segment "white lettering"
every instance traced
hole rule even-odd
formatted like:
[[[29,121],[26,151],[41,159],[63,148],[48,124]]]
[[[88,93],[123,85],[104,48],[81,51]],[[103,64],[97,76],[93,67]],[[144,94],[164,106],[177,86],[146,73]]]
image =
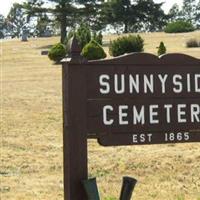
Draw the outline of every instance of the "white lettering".
[[[110,91],[110,85],[107,81],[111,80],[110,79],[109,75],[104,74],[99,77],[99,82],[100,86],[103,86],[103,88],[100,88],[100,93],[103,94],[108,94]]]
[[[127,111],[128,107],[127,105],[122,105],[120,106],[119,107],[119,124],[122,125],[127,125],[128,123],[128,121],[123,118],[126,118],[128,116]],[[124,112],[125,110],[126,112]]]
[[[196,74],[195,77],[195,90],[196,92],[200,92],[200,74]]]
[[[183,118],[186,114],[185,110],[181,110],[185,108],[186,108],[186,104],[179,104],[177,107],[178,111],[177,109],[178,118],[178,122],[182,123],[186,123],[188,121],[184,118]]]
[[[181,93],[183,89],[183,86],[181,80],[182,80],[182,76],[180,75],[174,75],[173,78],[173,82],[175,86],[176,86],[178,87],[173,89],[173,91],[176,93]]]
[[[139,123],[144,124],[145,122],[144,107],[145,106],[142,106],[140,112],[139,110],[139,114],[137,109],[136,106],[133,106],[133,124],[135,125]]]
[[[191,92],[191,78],[190,74],[187,74],[187,92]]]
[[[114,83],[115,93],[118,94],[123,94],[125,91],[125,75],[123,74],[119,75],[115,74],[114,77]],[[119,77],[120,75],[120,79]]]
[[[132,75],[129,75],[129,86],[130,92],[132,95],[133,91],[133,86],[137,94],[138,92],[139,94],[139,75],[138,74],[134,77],[136,77],[134,80]]]
[[[154,76],[151,74],[149,79],[146,74],[145,76],[144,74],[144,93],[147,93],[148,92],[148,88],[150,92],[153,93],[154,91]]]
[[[191,121],[193,122],[197,121],[195,122],[200,122],[200,106],[196,104],[192,104],[191,107]]]
[[[158,76],[161,82],[162,89],[162,93],[166,93],[166,81],[168,77],[168,76],[166,73],[163,78],[161,74],[158,75]]]
[[[164,107],[166,110],[166,117],[167,123],[170,123],[171,121],[171,111],[172,105],[170,104],[166,104],[168,105],[164,105]]]
[[[108,120],[107,114],[108,116],[108,111],[113,111],[113,107],[109,105],[107,105],[103,107],[103,123],[106,125],[112,125],[114,121],[113,119]]]
[[[157,119],[154,118],[158,116],[158,112],[154,110],[157,109],[158,109],[158,105],[150,105],[149,108],[150,120],[150,124],[158,124],[159,122],[159,120]]]

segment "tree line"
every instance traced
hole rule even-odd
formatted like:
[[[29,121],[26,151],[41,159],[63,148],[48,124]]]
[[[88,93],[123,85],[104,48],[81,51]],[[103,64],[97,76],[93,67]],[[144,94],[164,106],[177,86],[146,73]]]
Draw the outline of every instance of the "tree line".
[[[191,22],[196,28],[200,28],[200,0],[184,0],[181,8],[175,3],[167,14],[163,11],[162,7],[163,3],[156,3],[152,0],[74,0],[29,0],[22,4],[14,3],[7,17],[0,15],[0,36],[1,38],[7,35],[14,37],[20,37],[24,31],[27,31],[34,36],[46,36],[49,34],[60,34],[62,44],[65,40],[68,30],[74,29],[82,23],[86,24],[94,31],[100,31],[108,29],[112,29],[119,33],[139,32],[143,31],[147,32],[162,31],[167,23],[178,20],[183,20]]]

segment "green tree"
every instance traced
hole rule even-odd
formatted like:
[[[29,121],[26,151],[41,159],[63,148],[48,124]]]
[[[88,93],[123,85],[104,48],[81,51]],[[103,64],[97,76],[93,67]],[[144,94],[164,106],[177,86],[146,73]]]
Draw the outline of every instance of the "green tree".
[[[71,25],[74,21],[74,13],[76,13],[76,9],[74,5],[73,6],[74,1],[66,0],[46,0],[48,1],[40,0],[31,0],[27,2],[26,2],[22,5],[25,10],[26,8],[27,13],[29,16],[30,17],[41,15],[41,13],[48,14],[50,14],[54,16],[56,21],[58,21],[60,26],[61,42],[64,43],[64,40],[66,36],[66,30],[67,26],[71,26]],[[54,6],[51,5],[55,4],[54,5]]]
[[[82,49],[86,44],[90,42],[91,38],[91,32],[90,28],[86,25],[85,24],[81,24],[79,28],[77,30],[75,34],[81,48]]]
[[[193,25],[195,22],[195,18],[196,4],[196,0],[183,0],[183,5],[181,13],[182,12],[183,19],[188,21],[192,23]]]
[[[106,24],[110,24],[116,26],[114,25],[118,24],[124,27],[124,31],[122,32],[126,33],[129,31],[129,27],[132,23],[136,23],[136,16],[137,14],[133,12],[134,8],[134,7],[129,0],[109,0],[105,3],[104,4],[102,14],[103,14],[103,18]]]
[[[161,41],[159,46],[158,49],[158,53],[157,51],[158,55],[159,56],[160,56],[166,53],[167,50],[165,45],[164,42]]]
[[[195,19],[197,28],[200,29],[200,0],[199,1],[197,4],[195,14]]]
[[[138,0],[138,4],[135,9],[139,11],[139,18],[138,16],[139,21],[136,23],[140,25],[140,26],[143,31],[149,31],[151,32],[158,31],[162,30],[165,25],[167,24],[168,16],[169,15],[165,15],[165,14],[161,7],[162,7],[163,3],[154,3],[154,1],[152,0]],[[134,30],[135,29],[131,30],[134,31]]]
[[[47,31],[49,30],[51,25],[50,26],[51,21],[47,15],[45,14],[41,14],[41,16],[37,18],[37,22],[36,29],[37,36],[41,37],[45,35],[46,31]]]
[[[157,4],[152,0],[133,0],[135,1],[127,0],[108,0],[104,5],[103,10],[102,12],[104,21],[108,24],[114,25],[119,25],[123,26],[123,32],[126,33],[134,30],[141,29],[142,27],[147,30],[153,30],[160,29],[163,25],[164,19],[166,16],[161,8],[162,4]]]
[[[14,3],[10,10],[10,11],[6,19],[8,28],[10,30],[8,30],[13,37],[20,37],[23,31],[27,26],[27,19],[25,13],[21,7],[18,3]]]
[[[97,31],[98,31],[104,28],[105,26],[102,19],[102,8],[104,0],[78,0],[79,4],[84,8],[80,9],[80,13],[77,17],[78,23],[82,22],[83,23],[87,23],[92,30]]]
[[[39,13],[47,13],[51,14],[60,25],[61,43],[64,43],[67,33],[67,28],[75,26],[77,22],[80,22],[80,17],[90,15],[90,13],[93,13],[94,17],[96,11],[95,6],[98,1],[94,0],[82,1],[84,0],[36,0],[32,0],[28,2],[23,4],[23,6],[27,11],[29,14],[29,16],[33,16],[38,14]],[[54,5],[53,7],[51,6]]]
[[[176,21],[180,19],[180,10],[179,5],[175,3],[171,8],[169,11],[169,14],[168,12],[170,22]]]
[[[91,31],[88,25],[86,24],[81,23],[79,27],[76,29],[71,30],[69,31],[65,40],[65,44],[68,45],[70,39],[74,36],[76,36],[76,40],[77,39],[79,44],[81,48],[82,49],[86,44],[90,42],[91,38]],[[67,49],[68,51],[68,47],[67,45]]]
[[[5,24],[5,20],[4,16],[0,14],[0,39],[3,38],[4,38],[4,34]]]
[[[5,25],[5,20],[4,16],[0,14],[0,31],[2,31]]]

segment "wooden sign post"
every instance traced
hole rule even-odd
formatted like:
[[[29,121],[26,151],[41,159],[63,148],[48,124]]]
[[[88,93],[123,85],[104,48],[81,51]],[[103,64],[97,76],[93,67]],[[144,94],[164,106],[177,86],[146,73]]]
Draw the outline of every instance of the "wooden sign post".
[[[64,143],[63,147],[64,151],[64,200],[87,200],[86,195],[84,191],[82,186],[81,181],[87,179],[87,175],[88,171],[87,166],[87,144],[86,119],[85,115],[86,111],[86,85],[84,73],[85,70],[83,66],[84,60],[80,55],[80,50],[77,41],[74,39],[71,43],[71,50],[70,57],[63,61],[62,76],[63,84],[63,139]]]
[[[183,54],[167,54],[160,58],[151,54],[141,53],[135,53],[126,55],[108,60],[88,61],[81,56],[77,41],[74,37],[71,41],[71,51],[69,57],[63,60],[63,121],[64,159],[64,178],[65,200],[86,200],[86,196],[80,181],[87,179],[87,138],[97,138],[99,144],[106,146],[155,144],[174,143],[200,142],[200,60]]]

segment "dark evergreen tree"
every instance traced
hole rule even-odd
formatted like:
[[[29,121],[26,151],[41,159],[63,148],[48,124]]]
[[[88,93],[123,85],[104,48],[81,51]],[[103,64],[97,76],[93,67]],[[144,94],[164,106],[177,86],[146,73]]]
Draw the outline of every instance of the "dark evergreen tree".
[[[46,14],[41,14],[41,16],[37,18],[36,32],[37,36],[42,37],[42,36],[46,36],[48,31],[49,32],[52,30],[51,25],[51,20],[49,18]]]
[[[22,5],[24,9],[26,9],[27,12],[30,17],[37,16],[41,15],[41,13],[48,14],[50,14],[56,18],[54,19],[58,21],[60,26],[61,41],[63,44],[66,36],[66,28],[74,22],[74,18],[72,17],[74,14],[76,10],[74,4],[73,6],[74,1],[66,0],[46,0],[48,1],[40,0],[30,0]],[[48,5],[53,4],[54,4],[54,7]]]
[[[134,5],[132,5],[130,1],[131,0],[109,0],[105,3],[104,4],[102,13],[103,15],[103,20],[104,20],[106,24],[110,24],[114,26],[117,24],[124,27],[124,31],[122,32],[127,33],[129,30],[129,26],[136,22],[137,20],[136,16],[138,12],[133,8],[136,6]],[[134,14],[133,10],[135,10],[136,11]]]
[[[166,54],[166,52],[167,50],[165,45],[164,42],[161,41],[159,47],[158,46],[158,51],[157,52],[158,56],[160,56],[164,54]]]
[[[129,0],[109,0],[104,4],[103,11],[103,17],[104,21],[108,24],[115,25],[119,25],[123,26],[124,30],[122,31],[125,33],[132,31],[136,31],[143,28],[143,29],[151,31],[154,31],[162,28],[165,23],[165,20],[166,16],[161,8],[162,4],[157,4],[152,0],[137,0],[133,1]]]
[[[91,38],[91,32],[89,28],[86,24],[81,24],[80,26],[75,33],[77,39],[81,48],[82,49],[86,44],[90,42]]]
[[[7,30],[13,38],[14,37],[19,37],[21,36],[24,29],[27,29],[28,24],[27,23],[27,19],[25,14],[23,10],[19,4],[18,3],[14,3],[10,10],[10,11],[6,19],[7,26]]]
[[[176,21],[180,19],[181,19],[180,13],[181,15],[179,5],[175,3],[171,8],[169,11],[168,16],[169,14],[169,21],[171,22]]]
[[[0,39],[4,38],[4,34],[5,24],[5,20],[4,16],[0,14]]]
[[[140,26],[143,31],[148,31],[152,32],[157,31],[161,31],[163,28],[167,23],[168,17],[169,19],[168,15],[165,15],[165,14],[161,7],[162,7],[163,3],[154,3],[154,1],[152,0],[138,0],[138,3],[136,7],[136,10],[138,10],[139,16],[139,21],[136,23],[140,25]],[[134,29],[133,30],[134,32]]]
[[[200,0],[199,1],[197,4],[195,14],[195,19],[197,28],[200,29]]]
[[[0,14],[0,31],[2,31],[5,25],[5,20],[4,16]]]
[[[193,24],[195,24],[195,18],[196,4],[196,0],[183,0],[183,5],[181,13],[184,20],[191,22]]]
[[[85,23],[94,31],[98,31],[106,27],[102,20],[102,8],[104,0],[79,0],[78,2],[82,7],[83,8],[79,10],[79,15],[77,19],[78,19],[78,23],[81,22]]]
[[[23,6],[26,9],[30,16],[33,16],[38,14],[39,13],[47,13],[51,14],[60,25],[61,42],[64,43],[67,33],[67,28],[75,26],[77,22],[80,22],[80,17],[83,18],[85,17],[88,21],[89,15],[90,17],[92,13],[94,17],[95,15],[96,17],[96,11],[98,10],[96,5],[100,2],[96,0],[88,0],[86,1],[80,0],[31,0],[27,3],[24,3]],[[54,6],[52,9],[52,6],[48,6],[48,4],[52,4],[53,2]],[[90,19],[93,20],[92,16]],[[90,21],[87,22],[90,23]]]

